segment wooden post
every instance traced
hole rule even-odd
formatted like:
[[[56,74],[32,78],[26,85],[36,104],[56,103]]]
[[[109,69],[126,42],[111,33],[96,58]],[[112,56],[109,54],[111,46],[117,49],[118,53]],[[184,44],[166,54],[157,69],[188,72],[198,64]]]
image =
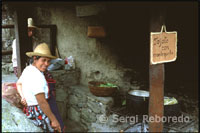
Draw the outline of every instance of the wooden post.
[[[160,64],[152,65],[150,63],[149,70],[149,79],[150,89],[149,108],[149,132],[162,132],[163,130],[163,124],[162,119],[164,112],[164,64]],[[156,16],[151,19],[150,32],[160,32],[162,25],[164,21],[162,17],[163,16]],[[160,121],[156,121],[156,117],[160,117]],[[151,122],[150,118],[154,118],[153,122],[152,120]]]
[[[17,57],[18,73],[18,77],[20,76],[22,72],[26,65],[27,57],[25,53],[29,51],[31,51],[33,50],[28,48],[30,48],[29,44],[30,45],[28,41],[28,37],[27,30],[28,32],[27,25],[27,18],[28,18],[25,14],[26,10],[23,9],[19,7],[20,8],[16,8],[14,15],[14,20],[15,24],[14,25],[15,29],[16,45],[17,55],[18,59]]]
[[[51,54],[55,56],[55,52],[56,40],[56,25],[52,25],[50,29],[50,46]]]

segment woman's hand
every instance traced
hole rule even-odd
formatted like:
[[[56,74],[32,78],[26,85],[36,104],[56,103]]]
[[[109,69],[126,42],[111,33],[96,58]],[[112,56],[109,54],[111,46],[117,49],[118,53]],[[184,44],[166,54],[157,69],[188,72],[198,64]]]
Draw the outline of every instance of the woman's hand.
[[[39,93],[35,95],[39,105],[42,110],[47,116],[50,120],[51,122],[51,126],[53,129],[58,131],[61,132],[61,128],[60,125],[55,116],[52,112],[48,103],[45,98],[45,94],[43,93]]]
[[[27,103],[25,98],[23,98],[25,97],[21,98],[21,103],[25,106],[27,106]]]
[[[52,128],[55,128],[53,129],[59,132],[61,132],[61,128],[59,123],[56,119],[52,121],[51,120],[51,124]]]
[[[27,106],[27,103],[25,98],[24,97],[22,90],[22,83],[21,83],[18,81],[17,80],[16,87],[17,85],[17,90],[19,94],[21,97],[21,101],[20,102],[25,106]]]

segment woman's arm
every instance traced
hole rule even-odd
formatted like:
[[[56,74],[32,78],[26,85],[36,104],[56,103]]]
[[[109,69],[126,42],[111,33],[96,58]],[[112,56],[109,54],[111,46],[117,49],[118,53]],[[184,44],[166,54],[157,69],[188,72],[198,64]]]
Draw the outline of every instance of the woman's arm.
[[[23,105],[27,105],[24,95],[22,91],[22,83],[18,82],[16,84],[18,93],[20,94],[21,98],[21,102]]]
[[[52,112],[48,103],[45,98],[45,94],[44,93],[40,93],[36,95],[35,95],[39,105],[42,110],[47,116],[50,120],[51,121],[51,125],[54,129],[59,131],[60,132],[61,132],[61,128],[60,125],[55,116]]]

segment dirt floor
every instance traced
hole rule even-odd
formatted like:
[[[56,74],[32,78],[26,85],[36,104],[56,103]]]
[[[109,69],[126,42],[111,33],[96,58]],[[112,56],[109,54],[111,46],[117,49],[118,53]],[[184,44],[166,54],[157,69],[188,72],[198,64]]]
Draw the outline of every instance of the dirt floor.
[[[65,132],[87,132],[85,131],[84,130],[82,127],[80,127],[78,123],[72,120],[67,119],[64,123],[66,127]]]

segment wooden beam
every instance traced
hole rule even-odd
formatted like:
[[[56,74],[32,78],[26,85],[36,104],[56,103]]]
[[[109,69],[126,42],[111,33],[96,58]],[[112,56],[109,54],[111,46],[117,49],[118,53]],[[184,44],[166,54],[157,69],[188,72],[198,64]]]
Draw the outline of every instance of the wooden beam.
[[[154,118],[154,120],[153,121],[149,121],[149,132],[162,132],[163,130],[163,124],[162,119],[164,112],[164,64],[160,64],[152,65],[150,63],[149,70],[149,79],[150,89],[149,108],[149,118]],[[163,23],[164,25],[164,21],[162,17],[162,16],[157,15],[157,16],[152,16],[150,24],[150,32],[160,32],[162,25]],[[156,121],[156,117],[159,118],[160,121]],[[155,15],[156,15],[156,13],[154,14]]]
[[[14,25],[2,25],[2,28],[14,28]]]
[[[12,54],[12,50],[2,50],[2,55],[11,55]]]
[[[56,33],[57,35],[56,31],[56,27],[57,29],[56,25],[52,25],[50,29],[51,29],[50,32],[50,46],[51,54],[55,56],[55,52],[56,40]]]

